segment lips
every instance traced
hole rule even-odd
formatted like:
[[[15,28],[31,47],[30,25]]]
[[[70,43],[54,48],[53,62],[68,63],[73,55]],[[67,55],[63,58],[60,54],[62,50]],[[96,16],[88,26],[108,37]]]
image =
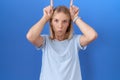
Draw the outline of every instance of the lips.
[[[62,32],[62,30],[58,30],[58,32]]]

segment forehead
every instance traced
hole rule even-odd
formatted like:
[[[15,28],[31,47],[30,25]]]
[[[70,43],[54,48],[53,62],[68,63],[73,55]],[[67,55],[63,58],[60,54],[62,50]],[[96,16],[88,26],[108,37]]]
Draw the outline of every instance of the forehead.
[[[62,12],[56,12],[53,14],[53,18],[62,19],[70,19],[70,16],[69,15]]]

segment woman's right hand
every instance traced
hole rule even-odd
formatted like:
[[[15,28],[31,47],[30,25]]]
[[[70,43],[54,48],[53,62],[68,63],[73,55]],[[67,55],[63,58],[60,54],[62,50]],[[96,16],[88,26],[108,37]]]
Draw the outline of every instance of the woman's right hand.
[[[43,18],[45,18],[46,22],[49,21],[53,14],[53,7],[52,6],[48,6],[44,8],[43,11],[44,13]]]

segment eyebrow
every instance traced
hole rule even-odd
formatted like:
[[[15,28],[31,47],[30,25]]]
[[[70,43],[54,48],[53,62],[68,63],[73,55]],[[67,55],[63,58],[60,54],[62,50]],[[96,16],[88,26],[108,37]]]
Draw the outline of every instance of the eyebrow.
[[[60,20],[58,18],[51,18],[53,19],[57,19]],[[68,19],[63,19],[63,21],[66,20],[70,20]]]

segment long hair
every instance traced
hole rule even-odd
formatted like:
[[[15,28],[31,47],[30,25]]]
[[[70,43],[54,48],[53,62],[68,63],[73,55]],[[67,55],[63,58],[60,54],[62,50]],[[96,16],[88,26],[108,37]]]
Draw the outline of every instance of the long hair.
[[[53,14],[54,16],[54,13],[58,13],[62,12],[68,16],[70,17],[69,24],[69,25],[66,31],[65,35],[65,39],[71,39],[73,35],[73,33],[72,20],[70,14],[70,12],[68,8],[64,6],[59,6],[55,8],[54,7]],[[51,40],[55,39],[55,32],[54,32],[52,23],[52,19],[53,15],[50,20],[50,39],[53,39]]]

